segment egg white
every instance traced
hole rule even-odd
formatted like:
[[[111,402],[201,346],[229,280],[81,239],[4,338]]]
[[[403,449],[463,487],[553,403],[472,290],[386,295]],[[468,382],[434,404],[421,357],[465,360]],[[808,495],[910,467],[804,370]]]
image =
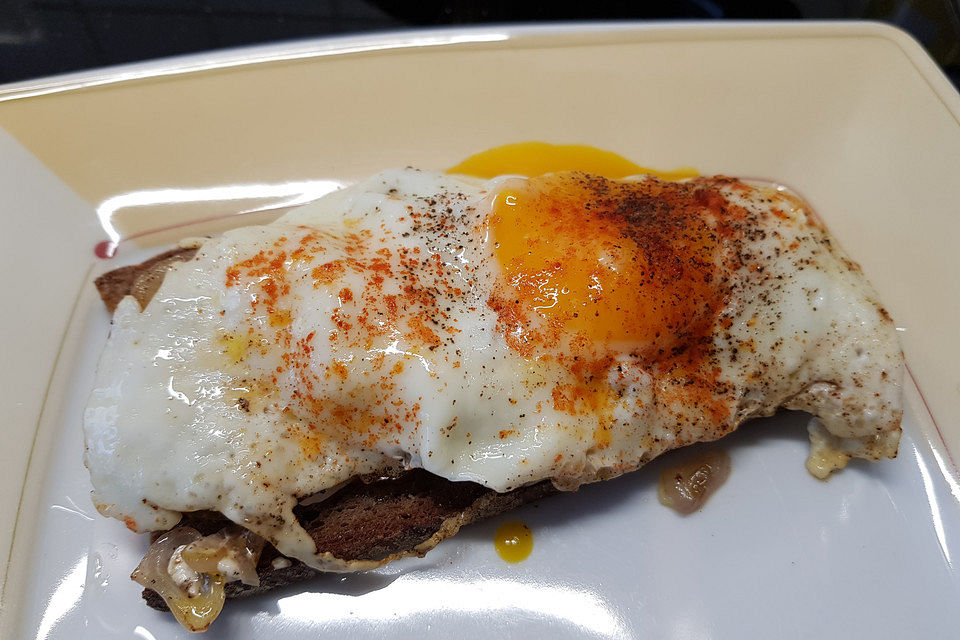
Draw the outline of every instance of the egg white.
[[[872,458],[896,454],[902,358],[893,327],[868,283],[797,199],[767,184],[744,189],[719,188],[730,201],[754,213],[758,230],[739,248],[764,263],[762,275],[746,267],[731,276],[730,295],[712,340],[730,416],[719,429],[703,420],[701,406],[671,399],[672,379],[657,378],[624,349],[605,381],[614,392],[611,418],[583,412],[574,415],[555,408],[552,391],[569,373],[553,362],[524,358],[509,347],[488,300],[500,272],[485,219],[501,179],[485,182],[410,169],[387,171],[287,214],[271,225],[240,228],[205,241],[195,258],[172,268],[145,310],[130,296],[119,304],[84,418],[86,457],[99,510],[142,532],[175,526],[182,512],[212,509],[264,536],[284,554],[326,571],[364,568],[319,552],[291,512],[298,500],[356,477],[418,467],[453,481],[473,481],[501,492],[547,478],[564,490],[634,469],[668,449],[723,435],[751,416],[771,414],[778,406],[810,410],[821,418],[811,433],[820,456],[810,468],[822,476],[850,455]],[[430,348],[401,327],[381,323],[369,340],[348,344],[339,339],[346,330],[332,319],[347,318],[352,328],[366,304],[370,323],[383,310],[358,294],[370,287],[370,270],[346,271],[319,287],[313,269],[357,257],[347,238],[366,234],[366,257],[383,248],[392,274],[405,272],[400,256],[417,256],[419,284],[443,298],[427,310],[431,331],[443,340]],[[230,287],[230,270],[267,250],[284,254],[283,269],[289,289],[278,298],[290,322],[280,327],[262,303],[262,282],[252,275]],[[377,427],[376,439],[331,420],[331,399]],[[307,259],[292,257],[300,241],[311,232],[324,238]],[[309,345],[293,370],[281,336]],[[396,277],[381,284],[381,295],[403,297],[405,281]],[[603,419],[609,423],[611,444],[599,448],[592,435]],[[323,405],[303,403],[305,378]],[[786,219],[768,214],[775,205],[788,213]]]

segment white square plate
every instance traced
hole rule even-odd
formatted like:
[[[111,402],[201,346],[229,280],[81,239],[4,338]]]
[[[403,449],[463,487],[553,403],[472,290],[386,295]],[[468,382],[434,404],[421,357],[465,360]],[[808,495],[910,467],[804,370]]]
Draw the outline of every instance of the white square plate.
[[[0,457],[6,475],[0,491],[0,549],[11,549],[5,567],[0,632],[4,638],[185,638],[173,619],[145,608],[129,576],[145,542],[93,510],[81,457],[80,415],[110,323],[90,283],[99,272],[145,258],[176,237],[264,219],[269,210],[392,165],[442,169],[483,148],[526,139],[584,143],[610,149],[649,167],[692,165],[702,172],[777,179],[803,193],[866,272],[899,324],[910,368],[900,458],[875,464],[855,464],[824,484],[806,475],[804,416],[788,414],[750,424],[724,442],[733,459],[732,477],[703,511],[685,519],[658,505],[654,485],[661,462],[630,476],[549,499],[518,514],[535,531],[534,553],[520,565],[505,565],[492,550],[493,522],[471,527],[421,560],[406,560],[367,574],[332,576],[256,599],[229,603],[209,637],[464,637],[889,638],[954,636],[960,627],[960,578],[953,564],[960,547],[960,493],[953,456],[960,453],[960,292],[955,275],[960,273],[960,98],[919,46],[902,32],[875,24],[603,25],[449,30],[313,41],[187,57],[0,87],[0,190],[5,196],[0,247],[6,276],[0,377],[7,435]],[[125,238],[114,261],[94,258],[93,247],[103,240]],[[256,210],[242,219],[224,214]]]

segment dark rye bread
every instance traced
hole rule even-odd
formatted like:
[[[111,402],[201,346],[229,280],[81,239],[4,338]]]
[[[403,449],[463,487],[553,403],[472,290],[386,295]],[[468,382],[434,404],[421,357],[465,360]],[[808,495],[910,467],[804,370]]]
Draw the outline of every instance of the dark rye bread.
[[[137,265],[122,267],[108,272],[95,279],[95,285],[107,309],[113,313],[122,298],[128,295],[133,295],[143,308],[150,301],[162,282],[164,274],[171,265],[191,259],[196,254],[197,248],[178,248],[157,255]]]
[[[547,481],[499,494],[472,482],[452,482],[422,470],[410,470],[393,479],[381,480],[367,484],[356,480],[326,500],[314,505],[297,507],[296,514],[321,551],[327,551],[345,560],[380,560],[394,554],[411,550],[438,532],[448,519],[457,519],[464,525],[491,517],[554,493],[556,489]],[[270,545],[266,545],[257,568],[261,586],[253,587],[237,581],[226,584],[226,597],[233,598],[254,595],[316,576],[319,572],[296,560],[286,567],[274,567],[273,562],[281,555]],[[217,531],[231,523],[222,515],[212,512],[186,513],[180,525],[193,527],[206,535]],[[167,610],[164,600],[154,591],[144,588],[143,596],[149,606],[159,610]]]
[[[485,519],[554,493],[556,490],[548,480],[505,493],[498,493],[472,482],[453,482],[421,470],[410,470],[392,478],[367,481],[356,479],[323,501],[298,506],[294,512],[321,552],[329,552],[342,560],[380,560],[404,551],[423,556],[414,549],[440,532],[442,537],[454,534],[459,526]],[[191,248],[168,251],[140,264],[121,268],[108,272],[96,279],[95,284],[106,307],[112,312],[124,296],[133,294],[144,308],[156,291],[171,264],[191,259],[197,251]],[[269,544],[264,549],[258,565],[259,586],[254,587],[235,581],[226,585],[226,597],[233,598],[258,594],[316,576],[319,572],[296,560],[274,564],[281,554]],[[232,523],[219,513],[203,511],[185,514],[180,525],[193,527],[205,535],[211,534]],[[149,606],[159,610],[168,609],[163,599],[154,590],[144,589],[143,596]]]

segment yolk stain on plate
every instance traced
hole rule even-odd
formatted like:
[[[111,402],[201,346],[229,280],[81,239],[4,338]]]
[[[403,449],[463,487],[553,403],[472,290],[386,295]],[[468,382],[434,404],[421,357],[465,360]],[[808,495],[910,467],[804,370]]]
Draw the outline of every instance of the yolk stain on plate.
[[[562,171],[581,171],[613,179],[634,175],[649,174],[665,180],[680,180],[699,176],[699,172],[689,167],[683,167],[668,171],[664,171],[640,166],[613,152],[578,144],[558,144],[531,141],[503,145],[472,155],[446,172],[488,179],[501,175],[513,174],[531,177]]]
[[[495,534],[495,547],[497,552],[504,561],[511,563],[518,563],[526,559],[531,553],[533,546],[533,538],[531,530],[525,523],[517,521],[509,521],[500,525]]]

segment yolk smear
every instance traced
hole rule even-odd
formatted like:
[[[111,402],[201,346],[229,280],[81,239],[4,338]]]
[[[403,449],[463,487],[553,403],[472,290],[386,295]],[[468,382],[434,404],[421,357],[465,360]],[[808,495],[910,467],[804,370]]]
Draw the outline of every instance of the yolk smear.
[[[508,521],[499,526],[495,534],[495,548],[499,556],[508,563],[518,563],[526,559],[531,553],[533,546],[533,537],[530,528],[524,523],[517,521]]]
[[[249,350],[250,344],[250,340],[247,336],[234,333],[222,333],[219,337],[225,353],[231,362],[239,362],[245,359]]]
[[[510,345],[533,356],[537,347],[556,343],[564,335],[574,349],[618,342],[656,350],[665,350],[711,323],[719,300],[713,279],[719,227],[702,214],[710,202],[696,184],[652,181],[618,182],[580,173],[561,173],[507,183],[494,199],[489,225],[506,281],[490,302],[514,340]]]
[[[499,146],[473,155],[446,172],[473,176],[487,179],[502,175],[522,175],[530,177],[562,171],[581,171],[614,179],[635,175],[648,174],[667,180],[680,180],[699,176],[695,169],[684,167],[669,171],[662,171],[638,165],[615,153],[586,145],[570,144],[561,145],[530,141]]]

